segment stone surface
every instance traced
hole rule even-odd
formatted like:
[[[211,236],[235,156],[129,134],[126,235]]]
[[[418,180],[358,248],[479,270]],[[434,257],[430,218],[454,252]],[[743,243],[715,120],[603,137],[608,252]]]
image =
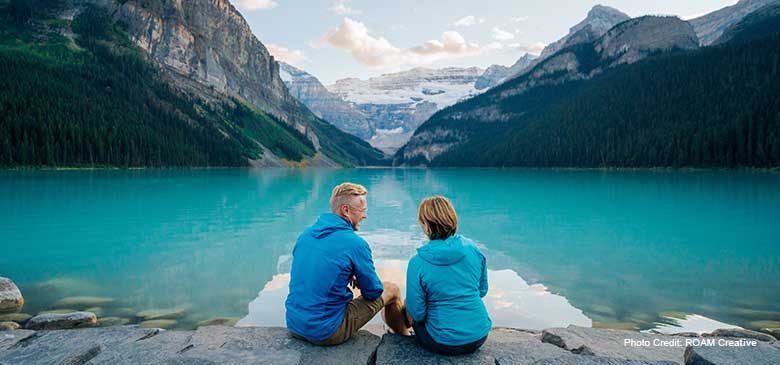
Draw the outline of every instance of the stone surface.
[[[690,346],[685,349],[685,365],[717,365],[740,364],[763,365],[773,365],[780,364],[780,347],[766,342],[757,341],[757,346],[753,347],[719,346]]]
[[[575,354],[553,345],[541,342],[539,334],[528,331],[507,329],[494,329],[490,334],[485,344],[473,354],[453,357],[442,356],[427,351],[418,346],[414,338],[388,334],[383,337],[376,354],[376,365],[399,364],[483,364],[487,365],[500,364],[611,364],[675,364],[675,362],[621,359]]]
[[[474,354],[455,357],[444,357],[427,352],[418,346],[413,338],[389,334],[380,337],[363,331],[341,346],[320,347],[292,338],[285,328],[205,326],[193,331],[169,331],[158,329],[145,329],[134,326],[116,326],[112,327],[71,330],[32,331],[20,330],[0,333],[0,364],[133,364],[381,364],[609,364],[642,365],[681,364],[685,361],[694,364],[780,364],[780,345],[755,340],[729,338],[728,341],[754,341],[757,347],[690,347],[687,351],[683,348],[678,357],[670,359],[649,358],[645,352],[630,348],[626,351],[618,351],[612,348],[616,338],[650,339],[654,336],[628,331],[574,328],[564,329],[551,329],[541,332],[499,328],[492,330],[487,342]],[[571,350],[541,341],[545,335],[566,346],[579,345]],[[666,340],[678,338],[670,336],[655,336]],[[711,337],[696,340],[720,340]],[[651,349],[657,353],[660,348]]]
[[[685,349],[683,338],[627,331],[570,326],[566,328],[555,328],[543,330],[541,341],[553,344],[569,351],[586,348],[596,356],[600,356],[621,359],[629,359],[659,361],[669,361],[681,364]],[[679,339],[679,346],[652,346],[655,339],[662,340]],[[626,340],[641,341],[648,341],[650,346],[637,346],[638,342],[626,343]]]
[[[110,303],[115,300],[111,298],[102,297],[82,296],[75,296],[63,298],[55,302],[54,306],[58,308],[70,308],[83,309],[91,307],[94,307]]]
[[[32,315],[24,313],[12,313],[8,314],[0,315],[0,321],[11,321],[19,323],[22,323],[32,318]]]
[[[38,315],[32,318],[26,323],[25,328],[33,330],[46,330],[67,329],[74,328],[93,327],[99,325],[96,317],[93,313],[87,312],[71,312],[73,313],[61,314],[57,314],[51,313]]]
[[[138,350],[141,346],[133,347],[136,342],[160,331],[158,330],[140,329],[128,326],[122,327],[94,328],[75,330],[38,331],[16,343],[0,353],[0,364],[58,364],[80,359],[77,363],[84,363],[91,360],[95,363],[106,363],[97,361],[97,357],[108,351],[117,351],[125,349],[130,349],[126,353],[128,360],[113,362],[117,364],[132,362],[128,359],[133,356],[133,350]],[[167,344],[173,354],[178,348],[177,344]],[[122,360],[118,357],[113,360]],[[152,352],[151,348],[147,351]]]
[[[185,310],[181,308],[169,308],[167,309],[155,309],[145,310],[137,313],[136,316],[142,318],[146,320],[167,319],[177,319],[183,317],[185,314]]]
[[[4,277],[0,277],[0,313],[18,311],[23,307],[24,299],[18,288],[12,280]]]
[[[20,326],[18,323],[10,321],[3,321],[5,322],[0,322],[0,331],[9,331],[16,330],[20,328]]]
[[[342,345],[331,347],[318,347],[293,338],[285,328],[242,328],[219,326],[207,326],[198,328],[194,333],[188,345],[192,347],[181,354],[186,358],[208,360],[217,363],[232,363],[315,364],[367,364],[380,340],[379,337],[363,331]]]
[[[703,334],[702,337],[725,337],[742,338],[755,339],[761,341],[767,342],[771,342],[775,341],[774,336],[759,332],[745,329],[733,328],[727,329],[718,329],[708,334]]]
[[[19,329],[11,332],[7,332],[0,334],[0,364],[2,361],[3,351],[4,351],[15,345],[19,342],[35,334],[35,331],[23,330]]]

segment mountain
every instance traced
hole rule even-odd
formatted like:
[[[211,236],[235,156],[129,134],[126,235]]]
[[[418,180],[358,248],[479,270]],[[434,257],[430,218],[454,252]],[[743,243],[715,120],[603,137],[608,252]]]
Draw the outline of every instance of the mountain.
[[[595,5],[588,13],[584,20],[569,29],[569,33],[565,36],[557,41],[550,44],[544,48],[537,63],[542,61],[566,47],[577,44],[590,42],[601,36],[617,24],[630,19],[628,15],[616,9],[607,6],[599,5]]]
[[[778,0],[740,0],[735,5],[729,6],[697,18],[688,20],[693,26],[700,40],[701,44],[705,46],[711,44],[721,36],[726,29],[737,23],[747,15],[760,8],[772,3],[778,3]]]
[[[526,53],[513,64],[512,66],[508,67],[501,65],[492,65],[486,69],[484,73],[479,77],[475,83],[475,88],[478,90],[482,90],[496,86],[512,76],[519,74],[530,66],[537,57],[537,56],[527,53]]]
[[[172,166],[255,165],[348,165],[376,163],[382,154],[359,139],[343,132],[313,114],[289,93],[279,75],[279,66],[261,42],[254,36],[240,13],[226,0],[196,0],[188,2],[87,0],[14,0],[0,4],[3,19],[2,56],[8,63],[0,78],[10,80],[3,96],[12,113],[4,113],[3,126],[16,126],[1,143],[6,147],[0,159],[2,165]],[[49,94],[46,99],[36,98],[36,94]],[[29,95],[22,99],[13,95]]]
[[[419,125],[437,111],[458,101],[480,93],[473,85],[485,70],[476,67],[464,68],[451,67],[440,69],[416,68],[406,71],[382,75],[364,80],[354,78],[342,79],[326,87],[329,91],[353,105],[355,109],[367,117],[368,127],[374,132],[369,141],[375,147],[389,151],[393,151],[404,144]]]
[[[718,46],[698,48],[691,44],[697,41],[691,26],[674,18],[648,17],[634,19],[618,24],[597,41],[565,48],[521,76],[498,86],[483,94],[440,111],[420,127],[408,144],[396,154],[396,162],[410,165],[461,166],[656,167],[660,166],[725,167],[780,167],[780,104],[775,93],[780,87],[780,6],[761,9],[725,32],[730,37]]]
[[[341,130],[365,140],[370,139],[374,133],[366,115],[350,103],[344,100],[339,96],[332,93],[314,76],[302,70],[280,61],[280,76],[291,94],[305,105],[319,117],[328,121]]]

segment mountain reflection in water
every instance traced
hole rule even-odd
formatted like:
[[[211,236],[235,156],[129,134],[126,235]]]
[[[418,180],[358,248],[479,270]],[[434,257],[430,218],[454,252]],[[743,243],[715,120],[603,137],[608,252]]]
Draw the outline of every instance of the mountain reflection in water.
[[[530,285],[512,270],[488,270],[489,284],[490,288],[487,296],[483,299],[495,327],[511,327],[529,329],[541,329],[553,327],[564,327],[571,324],[590,327],[592,322],[582,311],[574,307],[562,296],[551,293],[541,284]],[[247,315],[238,322],[237,326],[285,326],[285,315],[284,302],[287,296],[290,273],[282,273],[274,276],[253,301],[249,303]],[[408,261],[379,259],[375,261],[377,272],[382,280],[396,282],[405,296],[406,269]],[[381,316],[376,316],[370,323],[381,324]]]

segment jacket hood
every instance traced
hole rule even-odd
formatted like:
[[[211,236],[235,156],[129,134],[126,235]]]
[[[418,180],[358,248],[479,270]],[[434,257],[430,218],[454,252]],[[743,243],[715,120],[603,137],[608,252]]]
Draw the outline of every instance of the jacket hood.
[[[348,231],[354,231],[352,225],[344,219],[332,213],[323,213],[318,219],[312,227],[311,232],[314,237],[319,239],[327,236],[337,231],[347,230]]]
[[[462,236],[456,234],[444,240],[432,240],[416,250],[421,258],[430,263],[435,265],[444,266],[455,264],[464,258],[466,254],[466,248],[463,242]]]

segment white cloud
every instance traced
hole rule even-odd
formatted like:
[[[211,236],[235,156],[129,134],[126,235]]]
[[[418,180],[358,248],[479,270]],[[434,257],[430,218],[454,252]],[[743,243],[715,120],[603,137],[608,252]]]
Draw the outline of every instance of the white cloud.
[[[530,53],[535,55],[539,55],[542,51],[546,45],[541,42],[537,42],[530,44],[518,43],[514,43],[506,44],[502,49],[508,52],[513,52]]]
[[[514,39],[515,35],[510,32],[509,32],[496,27],[492,28],[492,35],[494,39],[501,41],[505,41],[509,40]]]
[[[478,24],[484,23],[486,19],[482,18],[476,17],[472,15],[469,15],[465,17],[460,19],[453,24],[455,26],[462,27],[466,27]]]
[[[516,22],[524,22],[528,20],[530,18],[527,16],[518,16],[514,17],[511,17],[511,21]]]
[[[361,63],[373,67],[398,67],[404,65],[422,65],[441,60],[476,55],[495,50],[496,49],[467,41],[456,31],[444,31],[440,39],[426,41],[421,45],[404,49],[394,46],[385,38],[371,35],[364,23],[345,17],[340,27],[329,29],[313,46],[318,47],[329,46],[344,49],[350,52],[355,59]]]
[[[275,7],[279,4],[272,0],[234,0],[235,4],[240,8],[250,10],[257,10],[270,9]]]
[[[362,14],[362,11],[351,8],[350,3],[349,5],[349,0],[336,0],[333,4],[328,10],[334,13],[342,15],[358,14]]]
[[[300,67],[302,63],[306,60],[306,58],[303,52],[299,50],[289,49],[285,47],[274,44],[268,43],[266,47],[271,55],[273,55],[276,60],[284,62],[291,65]]]

